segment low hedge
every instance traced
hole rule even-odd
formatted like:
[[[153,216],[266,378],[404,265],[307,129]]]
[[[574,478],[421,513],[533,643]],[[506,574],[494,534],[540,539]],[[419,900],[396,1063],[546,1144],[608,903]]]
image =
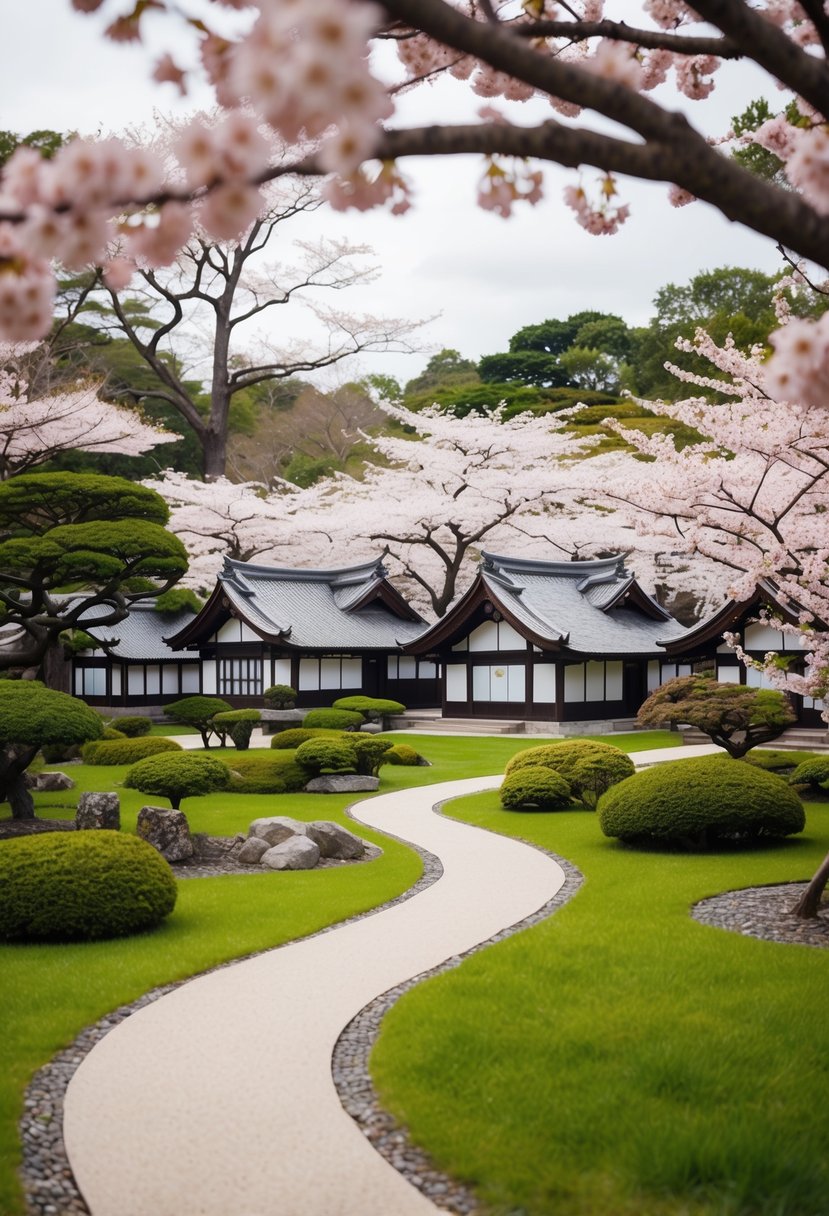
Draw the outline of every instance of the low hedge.
[[[805,785],[812,791],[829,792],[829,755],[810,759],[798,765],[790,775],[788,779],[791,785]]]
[[[512,811],[552,811],[562,809],[571,803],[570,787],[567,781],[552,769],[541,766],[524,766],[505,777],[499,792],[502,808]]]
[[[309,740],[298,747],[295,753],[295,762],[311,776],[317,776],[324,772],[340,772],[355,773],[358,764],[357,751],[347,739],[330,739],[318,738]]]
[[[613,785],[635,773],[634,761],[617,747],[592,740],[564,740],[556,743],[541,745],[518,752],[506,765],[505,774],[509,775],[526,767],[542,766],[560,774],[568,783],[572,796],[590,808],[594,808],[600,796]]]
[[[308,774],[295,761],[292,753],[278,751],[272,754],[253,753],[236,755],[229,761],[230,777],[229,790],[234,793],[257,794],[279,794],[301,792],[308,780]]]
[[[365,720],[360,712],[342,709],[325,708],[311,709],[303,718],[303,728],[324,728],[343,731],[357,731]]]
[[[102,733],[101,738],[102,741],[109,741],[129,738],[128,733],[111,726],[105,726]]]
[[[111,724],[124,735],[131,738],[147,736],[152,728],[152,721],[149,717],[141,715],[129,715],[114,719]]]
[[[730,757],[705,757],[694,759],[660,763],[617,784],[601,797],[598,804],[599,823],[604,834],[628,842],[680,843],[686,847],[703,848],[718,841],[740,841],[787,836],[804,830],[805,812],[798,795],[775,775]]]
[[[82,752],[83,763],[95,766],[133,764],[149,756],[162,752],[182,751],[181,745],[171,738],[160,736],[151,736],[131,739],[96,741],[84,745]]]
[[[0,850],[0,940],[30,942],[85,940],[123,936],[151,929],[172,912],[176,901],[176,883],[168,864],[153,847],[133,836],[105,831],[47,833],[7,840]]]
[[[352,732],[322,728],[312,728],[298,727],[284,730],[274,735],[271,740],[270,745],[271,749],[280,750],[295,749],[301,744],[313,738],[345,738]]]
[[[386,715],[405,713],[405,706],[399,702],[389,699],[371,697],[363,695],[353,695],[337,699],[333,703],[333,709],[354,711],[358,712],[367,720],[376,720]]]
[[[230,780],[230,771],[226,763],[216,758],[179,750],[175,753],[149,756],[135,764],[127,771],[123,783],[125,787],[139,790],[145,795],[166,797],[174,809],[179,809],[181,800],[188,797],[201,796],[227,787]]]

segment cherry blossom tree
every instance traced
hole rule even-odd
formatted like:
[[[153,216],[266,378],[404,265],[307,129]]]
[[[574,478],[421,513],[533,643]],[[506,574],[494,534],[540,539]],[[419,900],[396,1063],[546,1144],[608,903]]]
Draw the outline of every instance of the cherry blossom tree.
[[[501,411],[459,419],[438,410],[411,411],[384,403],[381,409],[411,436],[364,436],[379,456],[359,478],[339,474],[325,478],[304,490],[284,482],[271,489],[256,483],[234,484],[224,479],[205,485],[170,470],[149,483],[171,506],[171,527],[187,546],[191,566],[182,583],[206,592],[211,589],[225,555],[283,565],[322,567],[369,559],[384,551],[393,580],[426,617],[440,615],[473,580],[481,547],[531,556],[585,557],[635,549],[632,561],[647,586],[671,581],[664,537],[636,539],[633,525],[622,511],[591,511],[592,458],[577,464],[576,458],[590,452],[593,442],[568,434],[554,418],[527,415],[503,422]],[[627,454],[617,453],[598,462],[604,472],[637,464]],[[722,593],[722,581],[700,572],[697,582]]]
[[[16,347],[0,346],[0,481],[45,463],[63,452],[77,450],[139,456],[156,446],[176,441],[180,436],[145,423],[136,411],[120,407],[101,399],[101,385],[94,382],[79,382],[48,392],[44,396],[30,399],[28,383],[22,376],[20,363],[32,353],[30,345]]]
[[[126,337],[161,385],[151,395],[172,405],[196,436],[202,451],[202,474],[209,480],[225,475],[231,409],[252,387],[329,368],[360,352],[418,349],[411,341],[419,322],[354,314],[320,302],[319,297],[372,281],[378,271],[365,260],[371,249],[328,237],[315,241],[286,241],[283,226],[294,218],[314,212],[322,205],[318,190],[307,178],[286,177],[266,188],[242,233],[221,213],[221,194],[211,194],[190,222],[191,230],[169,269],[158,265],[151,248],[158,241],[161,224],[138,241],[142,256],[128,290],[119,283],[119,269],[128,264],[118,256],[103,277],[116,330]],[[182,174],[178,156],[205,156],[205,146],[220,138],[231,156],[232,141],[248,128],[204,114],[183,129],[174,125],[139,150],[159,157],[170,175]],[[264,342],[253,327],[267,315],[288,306],[281,343]],[[299,309],[301,317],[313,316],[314,337],[290,340],[290,318]],[[256,131],[254,140],[278,160],[285,153],[275,136],[268,140]],[[137,237],[123,228],[115,253],[134,246]],[[204,380],[210,407],[205,414],[202,393],[193,389]],[[279,262],[269,261],[275,243],[283,246]]]
[[[0,329],[10,339],[43,335],[55,288],[48,260],[55,256],[69,267],[103,262],[111,286],[123,285],[132,264],[167,265],[188,241],[196,218],[215,240],[238,239],[265,207],[262,184],[287,175],[326,176],[325,195],[334,207],[390,206],[398,214],[409,207],[409,185],[400,166],[408,157],[477,154],[485,158],[478,202],[504,215],[543,196],[543,163],[598,169],[597,181],[575,177],[564,196],[580,224],[599,235],[614,232],[627,218],[619,175],[667,182],[676,206],[697,198],[816,264],[829,268],[826,101],[829,91],[829,21],[820,0],[699,0],[692,9],[681,0],[644,0],[639,14],[614,21],[615,5],[599,0],[494,4],[487,0],[214,0],[215,19],[194,19],[171,0],[132,4],[121,0],[72,0],[80,13],[105,9],[112,17],[107,33],[115,41],[141,41],[147,21],[169,22],[168,46],[197,40],[201,63],[227,116],[209,135],[196,119],[178,145],[181,173],[171,178],[160,158],[114,140],[73,140],[45,164],[33,148],[19,147],[4,169],[0,210],[4,271],[0,293]],[[738,150],[753,142],[779,158],[784,184],[751,175],[729,151],[652,90],[669,80],[687,99],[703,103],[740,60],[757,64],[780,89],[780,113],[732,138]],[[473,122],[404,128],[394,123],[396,93],[425,85],[439,76],[452,77],[460,88],[488,101]],[[186,90],[187,74],[169,51],[155,63],[154,78]],[[395,48],[399,61],[393,78],[368,51],[383,42]],[[297,152],[274,164],[262,124]],[[220,19],[241,8],[249,10],[233,29]],[[116,230],[122,234],[121,253],[109,253]],[[795,396],[808,402],[821,396],[800,388]]]
[[[773,682],[796,693],[821,698],[829,694],[829,534],[825,523],[829,509],[829,414],[776,398],[778,380],[759,347],[743,354],[730,339],[719,347],[700,329],[693,341],[681,344],[708,358],[713,375],[704,377],[673,367],[672,372],[688,384],[715,389],[730,399],[724,404],[714,404],[700,396],[658,405],[659,412],[696,429],[705,439],[678,449],[669,434],[644,435],[619,420],[607,422],[653,462],[642,465],[632,461],[623,485],[615,467],[603,478],[599,476],[599,461],[593,461],[595,479],[615,504],[625,501],[636,507],[632,518],[639,531],[661,534],[686,552],[700,554],[730,572],[728,591],[736,599],[748,598],[760,580],[769,579],[800,617],[798,626],[785,627],[800,635],[807,650],[804,672],[783,670],[778,656],[770,655],[764,668]]]

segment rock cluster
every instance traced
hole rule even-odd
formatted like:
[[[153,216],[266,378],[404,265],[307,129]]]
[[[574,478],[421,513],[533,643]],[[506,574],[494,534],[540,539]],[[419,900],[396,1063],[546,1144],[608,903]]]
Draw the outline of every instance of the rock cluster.
[[[366,845],[360,838],[335,822],[321,821],[306,823],[287,816],[275,816],[256,819],[250,824],[247,836],[225,838],[191,834],[184,812],[146,805],[138,813],[137,834],[153,846],[171,863],[233,863],[234,867],[260,866],[271,870],[297,870],[314,868],[323,860],[357,860],[367,855]]]
[[[361,839],[338,824],[330,821],[318,821],[307,823],[284,816],[275,816],[254,820],[250,826],[248,836],[236,859],[244,864],[257,865],[276,870],[297,870],[314,868],[322,858],[341,860],[354,860],[364,856],[365,846]]]
[[[65,773],[58,771],[52,771],[36,773],[31,773],[27,771],[24,775],[24,782],[27,788],[36,792],[58,792],[73,789],[76,783]]]

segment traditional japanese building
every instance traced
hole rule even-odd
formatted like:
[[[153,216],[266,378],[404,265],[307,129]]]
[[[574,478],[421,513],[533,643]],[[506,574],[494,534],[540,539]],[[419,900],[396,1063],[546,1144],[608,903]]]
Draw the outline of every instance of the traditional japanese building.
[[[749,657],[761,661],[770,651],[790,660],[790,670],[796,673],[803,670],[803,648],[798,637],[776,627],[775,621],[797,625],[801,609],[782,597],[772,580],[761,580],[750,597],[739,601],[730,600],[717,612],[686,631],[682,636],[665,643],[665,660],[677,662],[685,670],[710,669],[721,682],[745,683],[750,687],[773,687],[763,673],[740,662],[732,646],[725,641],[724,634],[733,634]],[[804,727],[825,729],[826,725],[821,716],[823,702],[814,698],[789,694],[799,724]],[[815,622],[818,628],[827,628],[823,622]]]
[[[434,659],[406,654],[402,649],[426,628],[425,622],[389,582],[381,561],[332,570],[312,570],[279,568],[226,558],[214,591],[200,612],[165,639],[175,653],[187,653],[200,663],[202,693],[218,695],[235,705],[259,705],[265,688],[280,683],[298,690],[297,706],[329,705],[341,695],[360,693],[397,699],[409,708],[439,705],[438,671]]]
[[[183,629],[196,615],[189,607],[173,613],[161,613],[151,601],[134,603],[127,617],[116,625],[95,626],[95,616],[108,612],[105,605],[93,606],[83,624],[84,630],[91,636],[107,643],[107,649],[88,650],[75,655],[72,664],[71,686],[74,694],[96,707],[131,708],[140,713],[203,690],[200,659],[191,652],[172,648],[165,642],[163,635]]]
[[[586,561],[543,561],[484,554],[474,583],[439,622],[403,647],[411,657],[431,658],[442,666],[442,704],[445,717],[509,718],[555,722],[589,722],[633,717],[650,690],[663,681],[687,670],[684,657],[666,657],[665,643],[675,641],[679,652],[686,630],[640,587],[620,556]]]

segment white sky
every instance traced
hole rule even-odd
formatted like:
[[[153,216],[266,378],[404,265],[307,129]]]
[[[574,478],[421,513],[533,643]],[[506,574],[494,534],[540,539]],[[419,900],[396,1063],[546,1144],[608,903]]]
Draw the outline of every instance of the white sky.
[[[535,208],[520,206],[509,221],[479,210],[474,201],[481,164],[475,157],[453,161],[415,161],[401,166],[416,181],[415,208],[407,215],[316,212],[313,231],[292,230],[290,236],[334,235],[373,246],[383,275],[369,287],[350,290],[330,301],[341,307],[381,315],[419,317],[442,313],[423,333],[429,351],[416,355],[370,355],[348,373],[380,371],[405,380],[421,372],[430,351],[451,346],[471,358],[506,349],[509,337],[521,326],[588,308],[621,314],[631,325],[647,322],[656,289],[668,282],[684,282],[699,271],[729,264],[774,271],[782,264],[771,242],[732,224],[701,203],[676,211],[667,203],[665,186],[622,181],[622,198],[631,203],[632,217],[614,237],[593,237],[583,232],[561,200],[561,190],[575,175],[554,166],[545,167],[545,200]],[[207,90],[180,104],[174,87],[152,85],[143,49],[109,44],[94,35],[95,19],[73,13],[68,0],[0,0],[3,53],[1,128],[24,133],[40,128],[107,133],[151,121],[154,109],[180,112],[210,104]],[[713,103],[686,104],[689,114],[710,133],[717,133],[763,88],[760,76],[725,68]],[[448,83],[404,97],[399,111],[404,122],[464,121],[475,111],[464,88]],[[587,169],[583,180],[588,187],[598,175]],[[703,121],[699,104],[714,112]]]

